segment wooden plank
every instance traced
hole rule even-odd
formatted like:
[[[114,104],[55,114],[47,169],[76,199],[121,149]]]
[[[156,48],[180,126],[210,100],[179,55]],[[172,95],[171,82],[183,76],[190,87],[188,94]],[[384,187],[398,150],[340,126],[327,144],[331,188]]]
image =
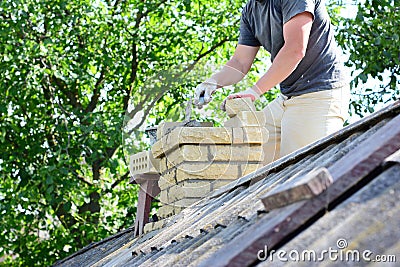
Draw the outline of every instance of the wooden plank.
[[[137,210],[135,221],[135,228],[134,235],[142,235],[144,226],[149,221],[149,217],[151,209],[151,204],[154,197],[160,193],[160,189],[158,186],[157,180],[147,180],[142,183],[140,183],[140,187],[138,195]]]
[[[326,208],[327,206],[369,175],[375,169],[382,164],[384,159],[400,148],[400,114],[364,141],[359,144],[355,149],[344,156],[330,167],[328,169],[333,178],[333,184],[326,189],[323,193],[314,198],[293,204],[285,207],[280,210],[276,217],[266,216],[263,217],[245,231],[223,247],[206,260],[199,266],[247,266],[252,264],[257,261],[257,255],[258,251],[263,250],[267,244],[268,248],[273,248],[282,241],[290,234],[294,232],[301,227],[308,221]]]
[[[327,169],[322,167],[317,169],[313,170],[299,179],[295,179],[275,188],[263,196],[261,196],[261,200],[264,205],[266,211],[268,211],[288,205],[302,200],[309,199],[313,197],[317,196],[327,189],[331,185],[333,181],[332,177]]]

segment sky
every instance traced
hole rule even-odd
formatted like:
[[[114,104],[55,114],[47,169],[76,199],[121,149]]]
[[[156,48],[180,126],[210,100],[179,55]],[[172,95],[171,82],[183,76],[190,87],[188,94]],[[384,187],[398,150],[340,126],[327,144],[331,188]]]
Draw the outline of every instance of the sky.
[[[364,0],[342,0],[344,4],[344,7],[341,11],[341,15],[346,18],[353,18],[356,16],[357,10],[357,3],[360,2],[360,3],[366,1]]]

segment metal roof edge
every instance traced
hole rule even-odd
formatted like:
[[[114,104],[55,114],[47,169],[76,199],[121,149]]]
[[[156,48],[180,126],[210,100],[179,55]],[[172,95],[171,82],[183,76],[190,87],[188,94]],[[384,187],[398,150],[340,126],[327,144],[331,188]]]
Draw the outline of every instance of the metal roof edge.
[[[59,260],[52,264],[54,265],[51,266],[56,266],[64,263],[69,260],[86,252],[94,248],[111,240],[119,237],[127,233],[132,232],[134,231],[134,227],[132,226],[119,232],[111,236],[105,238],[99,241],[91,243],[90,244],[75,252],[65,258]],[[134,238],[137,239],[137,238],[138,237]]]

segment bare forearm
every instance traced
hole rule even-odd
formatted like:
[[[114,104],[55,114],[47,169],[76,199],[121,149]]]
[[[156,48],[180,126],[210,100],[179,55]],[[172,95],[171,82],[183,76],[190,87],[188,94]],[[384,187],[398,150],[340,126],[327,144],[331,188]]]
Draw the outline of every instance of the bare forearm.
[[[283,81],[294,71],[301,60],[304,56],[301,51],[284,46],[279,52],[275,58],[272,65],[266,73],[261,77],[253,88],[255,90],[257,89],[261,94],[264,93]]]
[[[224,66],[218,73],[214,74],[211,78],[215,80],[218,84],[218,88],[235,84],[241,81],[250,69],[256,55],[260,47],[256,47],[241,45],[239,44],[236,49],[232,57]]]
[[[219,88],[231,85],[240,82],[244,77],[248,71],[244,69],[244,68],[240,62],[233,58],[227,62],[222,68],[220,71],[211,76],[211,79],[214,79],[218,85],[218,89]]]

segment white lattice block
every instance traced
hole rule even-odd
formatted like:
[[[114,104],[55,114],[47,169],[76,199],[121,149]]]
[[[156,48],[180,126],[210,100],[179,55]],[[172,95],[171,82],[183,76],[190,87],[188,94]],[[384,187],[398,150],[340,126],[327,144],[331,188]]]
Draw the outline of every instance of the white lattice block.
[[[130,156],[130,163],[129,161],[130,171],[131,175],[140,174],[156,174],[158,173],[156,169],[153,165],[150,159],[151,155],[150,156],[151,151],[143,151],[136,154]]]

